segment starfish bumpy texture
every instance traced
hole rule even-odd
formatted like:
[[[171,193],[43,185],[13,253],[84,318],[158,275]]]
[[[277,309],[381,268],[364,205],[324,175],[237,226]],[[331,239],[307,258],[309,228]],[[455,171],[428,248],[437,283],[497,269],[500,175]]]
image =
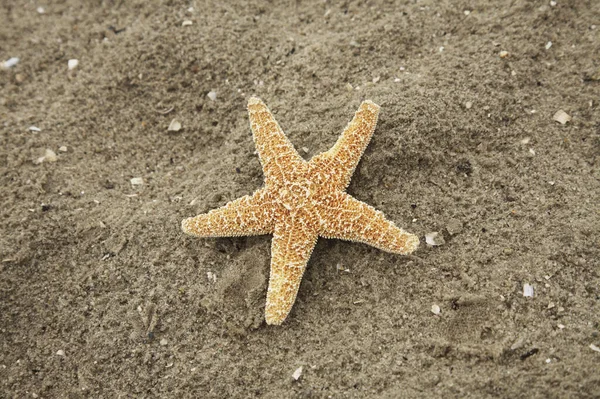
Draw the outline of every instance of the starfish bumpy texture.
[[[185,233],[200,237],[216,237],[273,234],[271,267],[265,312],[266,323],[278,325],[285,320],[293,305],[308,261],[319,236],[365,243],[388,252],[406,254],[413,252],[419,245],[418,237],[406,232],[384,217],[383,213],[349,195],[345,191],[356,167],[375,130],[380,107],[371,101],[364,101],[334,146],[328,151],[315,156],[308,162],[301,157],[287,138],[269,110],[259,98],[251,97],[248,103],[249,116],[255,144],[265,176],[265,185],[254,193],[234,200],[222,207],[183,221],[182,228]]]

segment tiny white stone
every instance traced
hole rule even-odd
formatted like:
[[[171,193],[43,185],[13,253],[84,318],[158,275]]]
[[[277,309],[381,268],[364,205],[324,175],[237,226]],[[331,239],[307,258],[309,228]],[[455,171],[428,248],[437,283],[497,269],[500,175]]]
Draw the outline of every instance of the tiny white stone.
[[[550,41],[549,40],[545,46],[545,49],[548,50],[552,47],[552,42]]]
[[[31,126],[28,128],[30,131],[39,132],[41,131],[41,129],[35,126]]]
[[[45,12],[45,11],[44,7],[38,6],[40,7],[37,7],[36,11],[40,14],[44,14]]]
[[[442,236],[437,232],[430,232],[425,235],[427,245],[428,244],[434,246],[439,246],[444,244],[445,242]]]
[[[190,20],[186,20],[182,22],[182,26],[189,26],[193,24],[194,23]]]
[[[58,158],[56,154],[53,150],[49,149],[46,149],[45,152],[44,157],[43,157],[45,162],[55,162],[59,159]]]
[[[472,12],[469,10],[465,10],[464,13],[465,16],[467,16]]]
[[[444,46],[440,46],[439,48],[439,52],[443,52],[444,50]]]
[[[395,77],[394,82],[396,82],[396,83],[401,81],[401,79],[397,78],[396,79]]]
[[[208,96],[210,100],[215,101],[217,97],[217,93],[215,91],[211,91],[206,95]]]
[[[505,58],[509,56],[509,55],[508,51],[503,50],[502,52],[501,50],[499,54],[500,58]]]
[[[441,311],[440,307],[436,304],[433,304],[431,308],[431,312],[436,315],[439,315]]]
[[[67,152],[67,150],[68,150],[66,146],[61,146],[60,148],[59,146],[59,151],[62,152]]]
[[[550,0],[550,6],[554,7],[555,6],[557,5],[557,2],[552,0],[551,2]]]
[[[65,351],[61,349],[62,350],[58,350],[56,353],[56,355],[61,356],[65,356]]]
[[[132,186],[140,186],[144,184],[143,178],[139,177],[134,178],[130,179],[130,182]]]
[[[531,149],[530,147],[529,152],[532,156],[535,156],[536,154],[535,150],[532,148]]]
[[[372,81],[374,84],[378,82],[380,79],[380,77],[378,76],[374,78],[373,77]]]
[[[553,120],[554,120],[564,125],[565,124],[573,119],[572,118],[572,117],[562,110],[558,110],[553,116]]]
[[[558,324],[557,327],[560,329],[564,329],[565,327],[566,326],[562,324]]]
[[[296,381],[298,381],[302,375],[303,367],[301,366],[295,370],[292,375],[292,378]]]
[[[180,122],[175,119],[173,119],[170,123],[168,127],[168,131],[172,131],[176,132],[180,130],[182,126]]]
[[[162,346],[166,346],[168,343],[167,339],[164,338],[160,340],[160,345]]]
[[[533,297],[534,295],[534,290],[533,286],[527,283],[526,282],[523,286],[523,296],[528,297]]]
[[[590,344],[589,346],[592,350],[600,353],[600,348],[597,346],[593,344]]]
[[[71,70],[72,70],[78,66],[79,62],[77,59],[72,59],[68,60],[68,69]]]
[[[17,57],[11,57],[11,58],[4,62],[2,67],[7,69],[15,66],[19,63],[20,59]]]
[[[466,109],[471,109],[473,104],[471,101],[467,101],[465,104]]]
[[[545,362],[547,363],[551,363],[551,359],[549,358],[547,358]]]

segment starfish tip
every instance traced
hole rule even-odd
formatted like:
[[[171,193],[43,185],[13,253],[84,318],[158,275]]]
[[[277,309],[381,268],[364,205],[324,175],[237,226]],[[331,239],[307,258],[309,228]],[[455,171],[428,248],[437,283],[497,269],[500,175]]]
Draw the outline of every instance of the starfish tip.
[[[263,101],[259,98],[255,96],[251,96],[248,101],[248,106],[257,104],[261,104],[262,102]]]

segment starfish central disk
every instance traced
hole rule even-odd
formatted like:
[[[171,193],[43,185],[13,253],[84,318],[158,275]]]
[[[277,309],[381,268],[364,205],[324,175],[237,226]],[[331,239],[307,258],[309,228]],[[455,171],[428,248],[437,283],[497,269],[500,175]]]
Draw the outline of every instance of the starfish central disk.
[[[384,217],[383,213],[349,195],[345,191],[356,167],[375,130],[379,112],[379,106],[370,101],[363,102],[353,118],[335,144],[329,151],[320,154],[307,161],[300,156],[286,136],[268,108],[259,98],[252,97],[247,104],[254,141],[265,176],[265,185],[254,193],[234,200],[222,207],[183,221],[182,228],[185,233],[199,237],[218,237],[272,234],[270,277],[265,310],[265,317],[268,324],[280,324],[285,320],[293,305],[308,261],[319,236],[366,243],[385,251],[400,254],[410,254],[420,245],[418,237],[403,230]]]

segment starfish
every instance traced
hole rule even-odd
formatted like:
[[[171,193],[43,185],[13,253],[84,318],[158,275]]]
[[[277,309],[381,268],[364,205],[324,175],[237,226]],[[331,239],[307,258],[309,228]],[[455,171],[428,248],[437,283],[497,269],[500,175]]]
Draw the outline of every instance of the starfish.
[[[254,141],[265,178],[264,186],[251,195],[247,195],[230,202],[221,208],[182,221],[182,230],[187,234],[199,237],[222,237],[272,234],[270,276],[265,309],[266,324],[280,325],[286,318],[294,304],[307,263],[319,237],[334,238],[365,243],[390,253],[409,254],[419,246],[418,237],[405,231],[386,219],[383,213],[360,201],[345,192],[354,171],[375,130],[380,107],[371,101],[364,101],[333,147],[307,161],[300,156],[286,136],[266,105],[258,97],[250,97],[248,104],[248,111]]]

